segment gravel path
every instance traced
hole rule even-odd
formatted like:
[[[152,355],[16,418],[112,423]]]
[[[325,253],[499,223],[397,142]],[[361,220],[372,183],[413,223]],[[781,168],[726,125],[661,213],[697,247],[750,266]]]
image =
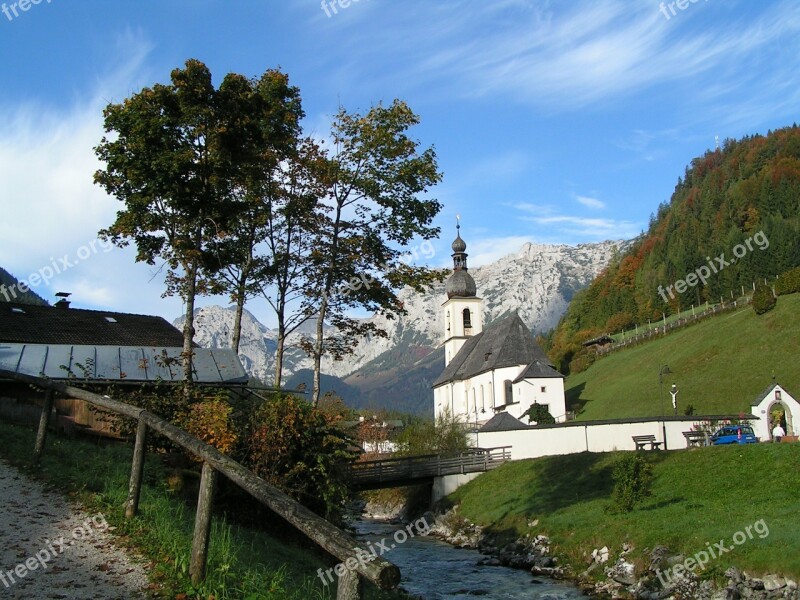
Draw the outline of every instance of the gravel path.
[[[91,515],[77,508],[58,494],[46,490],[42,484],[0,460],[0,598],[31,599],[124,600],[145,598],[143,591],[148,582],[144,566],[113,545],[113,537],[102,513]]]

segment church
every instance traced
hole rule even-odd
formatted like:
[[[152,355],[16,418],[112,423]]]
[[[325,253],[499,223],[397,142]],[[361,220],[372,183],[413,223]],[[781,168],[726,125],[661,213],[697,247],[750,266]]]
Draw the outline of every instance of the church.
[[[446,283],[447,298],[442,307],[444,333],[445,369],[433,384],[435,417],[448,413],[464,422],[482,424],[503,412],[528,424],[528,418],[522,416],[534,404],[543,405],[558,423],[567,419],[564,389],[564,376],[556,370],[534,339],[532,333],[516,312],[490,323],[484,329],[482,299],[478,297],[475,281],[468,272],[466,244],[460,236],[460,225],[457,225],[457,236],[452,245],[453,271]]]

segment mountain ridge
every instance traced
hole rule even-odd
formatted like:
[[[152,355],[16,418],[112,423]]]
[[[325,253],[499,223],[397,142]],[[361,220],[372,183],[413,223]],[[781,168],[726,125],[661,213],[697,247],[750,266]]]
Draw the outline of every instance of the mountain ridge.
[[[353,355],[342,361],[323,360],[322,372],[329,377],[321,392],[343,390],[351,396],[344,399],[356,407],[390,408],[418,413],[429,412],[427,404],[433,405],[430,385],[443,368],[443,352],[439,347],[443,334],[441,304],[447,298],[444,281],[433,286],[427,294],[418,294],[407,288],[398,295],[408,313],[392,320],[377,315],[368,318],[387,331],[388,338],[371,338],[359,344]],[[623,240],[574,245],[526,243],[520,249],[489,264],[469,270],[475,280],[479,297],[484,298],[484,324],[516,310],[531,331],[541,333],[554,327],[576,292],[589,283],[608,263],[632,242]],[[265,382],[273,381],[275,333],[260,323],[252,313],[246,311],[243,319],[240,352],[244,366],[251,375]],[[228,345],[224,329],[232,330],[233,313],[231,308],[212,306],[196,310],[196,342],[202,346]],[[287,387],[294,388],[301,383],[309,384],[311,361],[298,347],[299,335],[295,332],[287,340],[284,377]],[[180,317],[174,324],[179,327],[183,321]]]

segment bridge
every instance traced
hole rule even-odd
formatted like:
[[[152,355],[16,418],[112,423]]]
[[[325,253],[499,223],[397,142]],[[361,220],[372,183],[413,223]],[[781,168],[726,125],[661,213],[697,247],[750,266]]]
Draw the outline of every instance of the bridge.
[[[435,477],[450,475],[484,472],[495,468],[511,459],[511,445],[493,448],[476,448],[452,456],[436,455],[425,455],[409,457],[393,458],[356,462],[351,464],[349,474],[352,486],[356,489],[365,490],[431,483]]]

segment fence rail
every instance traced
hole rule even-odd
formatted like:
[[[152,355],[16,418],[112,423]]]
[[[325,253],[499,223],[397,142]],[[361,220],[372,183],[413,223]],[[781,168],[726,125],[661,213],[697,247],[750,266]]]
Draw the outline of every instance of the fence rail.
[[[484,449],[475,449],[452,456],[434,455],[425,455],[401,458],[392,458],[351,463],[349,477],[354,485],[363,488],[383,484],[408,482],[440,476],[488,471],[511,459],[511,446]]]
[[[99,408],[137,420],[138,424],[133,456],[129,492],[125,509],[126,519],[137,515],[143,472],[147,432],[150,428],[203,460],[190,566],[190,575],[194,585],[203,580],[205,576],[211,520],[212,499],[217,474],[221,473],[274,512],[279,515],[338,560],[347,565],[338,582],[337,600],[356,600],[362,597],[363,579],[369,580],[382,589],[394,589],[400,581],[400,572],[397,566],[377,555],[369,561],[357,560],[365,554],[372,555],[367,547],[263,480],[242,465],[178,427],[147,411],[104,396],[52,380],[0,370],[0,377],[26,383],[45,390],[45,399],[39,425],[33,457],[38,462],[44,450],[49,419],[56,393],[83,400]]]

